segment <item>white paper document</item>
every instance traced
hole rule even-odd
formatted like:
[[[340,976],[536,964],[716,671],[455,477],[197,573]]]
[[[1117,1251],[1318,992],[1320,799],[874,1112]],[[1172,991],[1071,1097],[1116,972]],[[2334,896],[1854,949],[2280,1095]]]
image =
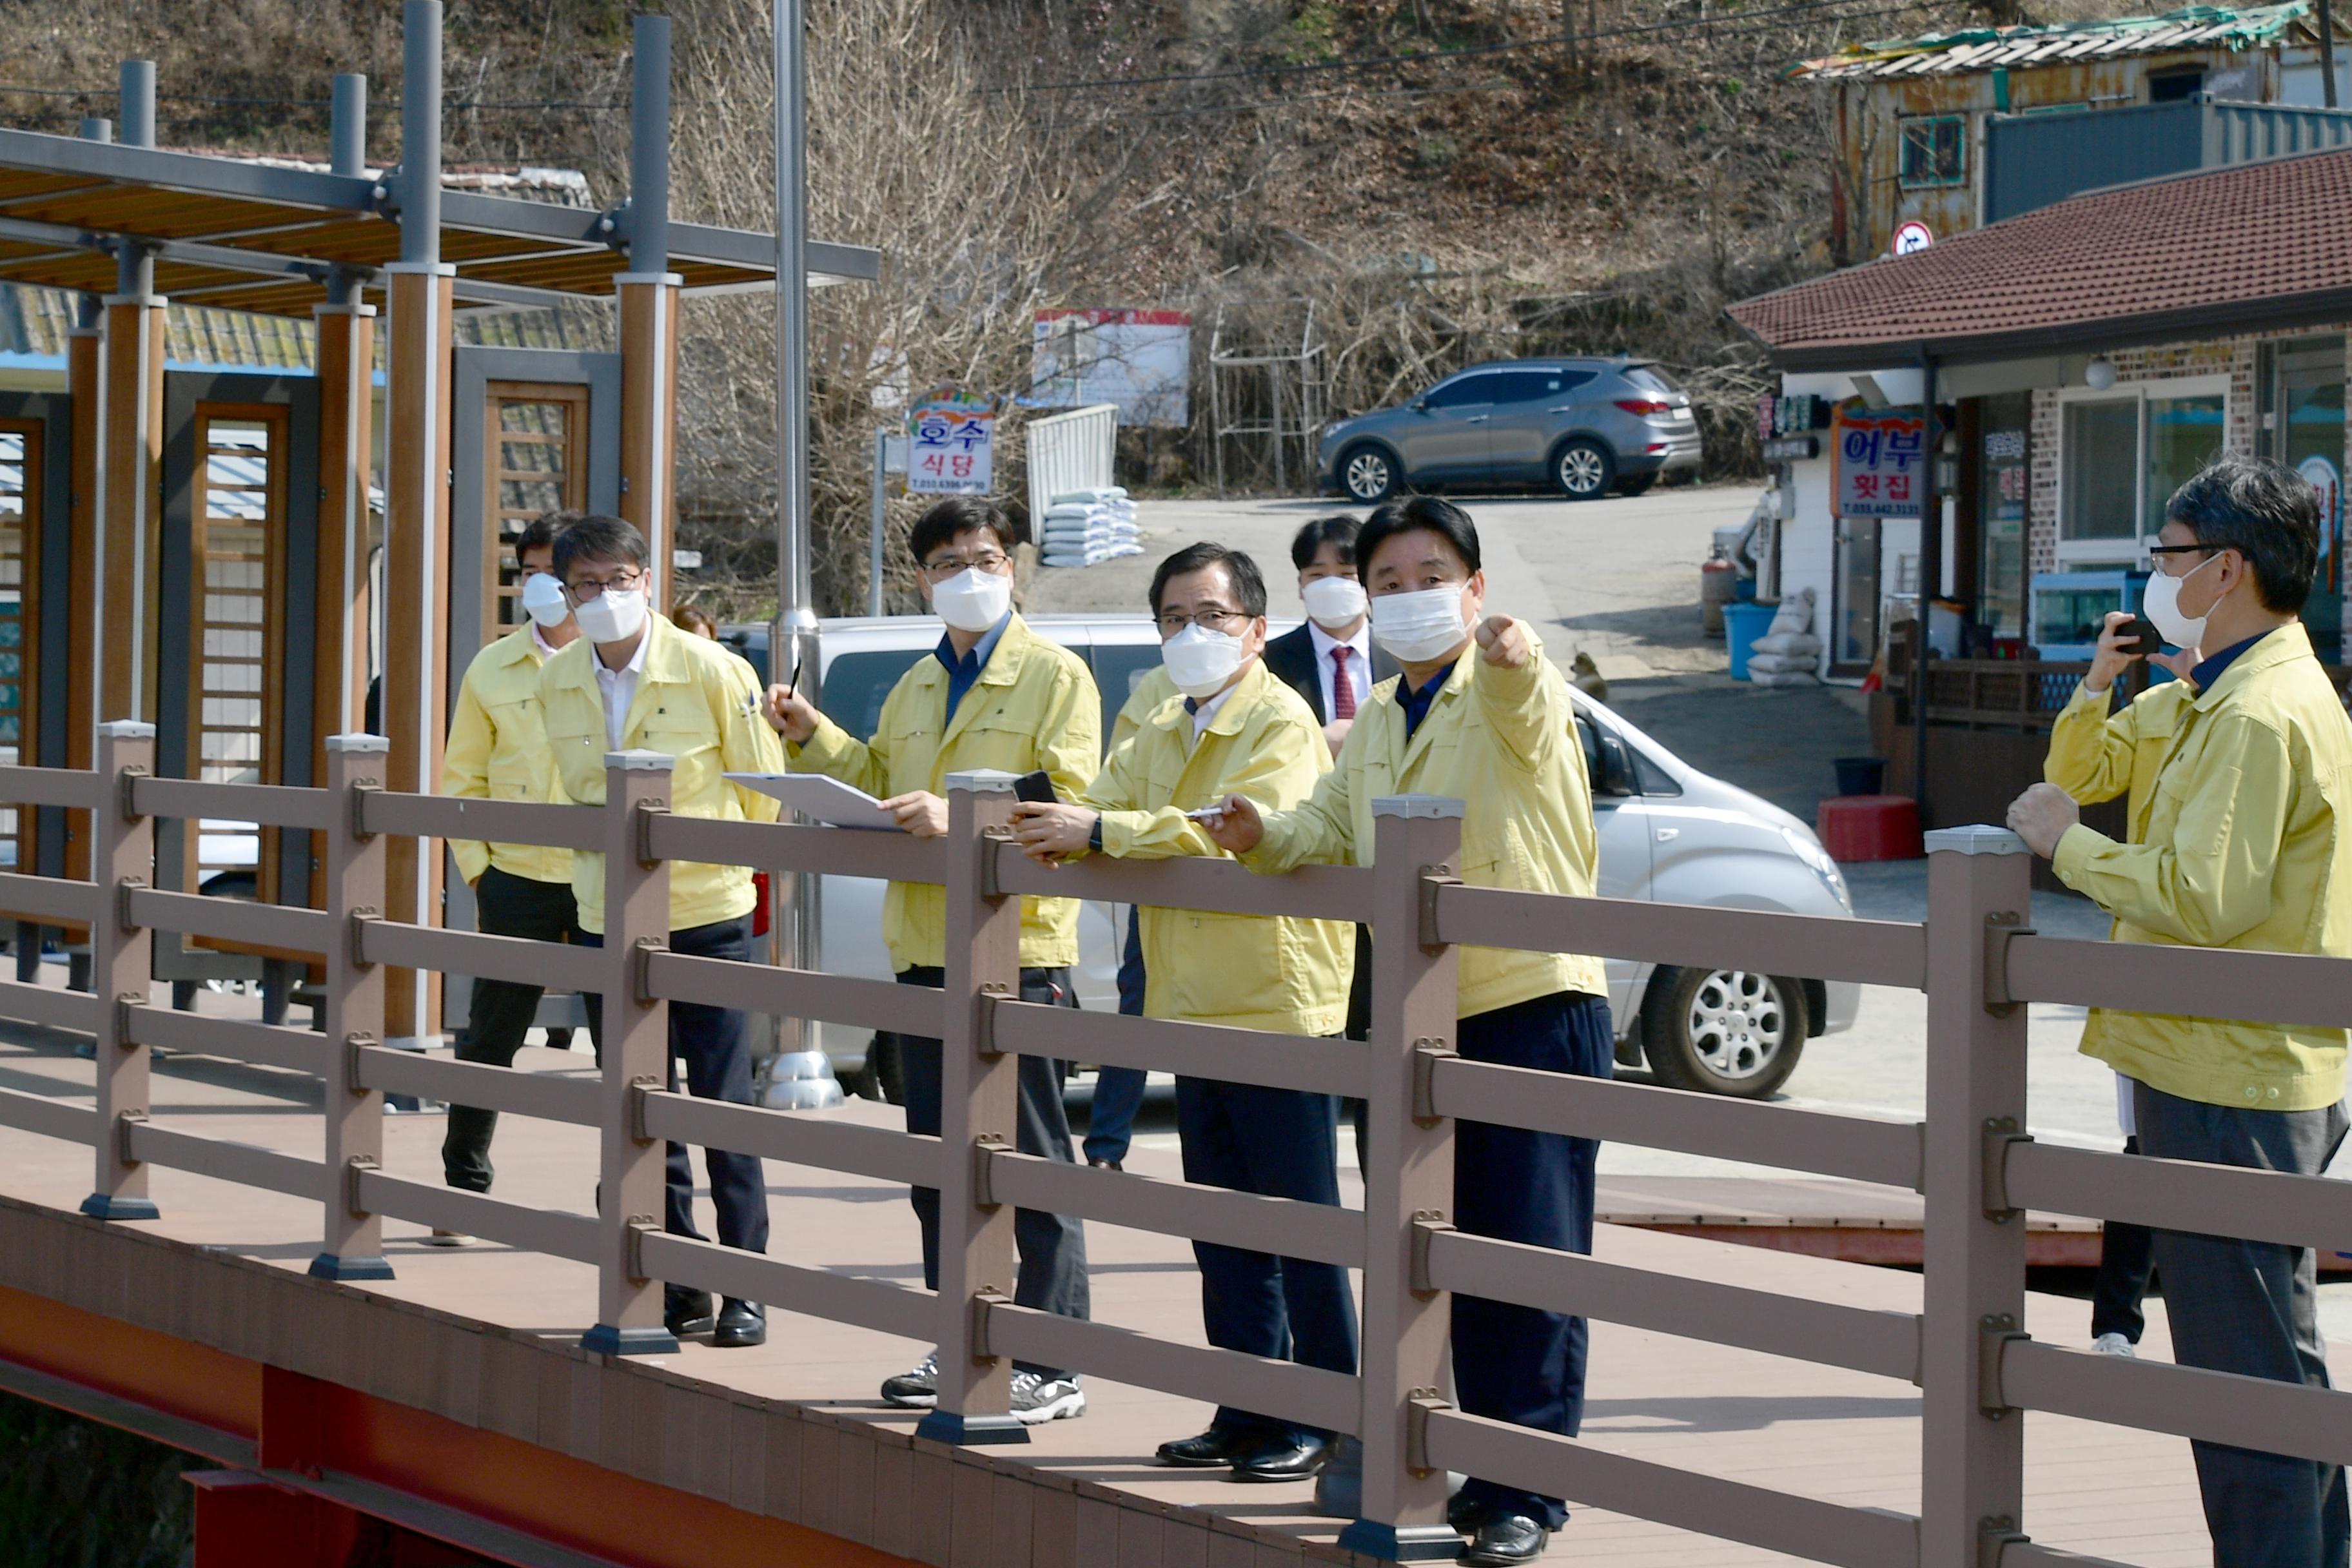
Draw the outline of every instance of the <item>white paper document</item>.
[[[776,799],[789,810],[797,810],[814,821],[852,828],[901,830],[894,815],[883,809],[878,799],[863,791],[820,773],[727,773],[726,780]]]

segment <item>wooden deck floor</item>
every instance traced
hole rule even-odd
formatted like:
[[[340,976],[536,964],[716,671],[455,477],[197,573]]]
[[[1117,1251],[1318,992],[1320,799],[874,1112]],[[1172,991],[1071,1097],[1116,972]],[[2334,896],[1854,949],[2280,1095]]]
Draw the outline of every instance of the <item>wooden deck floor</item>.
[[[1668,1337],[1633,1326],[1594,1325],[1585,1440],[1629,1455],[1853,1504],[1916,1511],[1919,1457],[1916,1390],[1906,1384]],[[1207,1408],[1169,1394],[1095,1381],[1087,1416],[1040,1429],[1029,1448],[992,1451],[989,1463],[1038,1466],[1088,1503],[1076,1512],[1075,1562],[1138,1568],[1194,1561],[1208,1541],[1210,1562],[1327,1559],[1339,1523],[1311,1513],[1306,1486],[1247,1488],[1149,1464],[1154,1444],[1200,1428]],[[2161,1568],[2210,1562],[2186,1443],[2039,1414],[2029,1418],[2027,1529],[2037,1542]],[[662,1364],[682,1378],[902,1431],[913,1424],[876,1403],[876,1385],[928,1347],[854,1327],[777,1315],[765,1348],[725,1352],[695,1344]],[[589,1268],[488,1246],[454,1252],[418,1246],[418,1227],[388,1221],[386,1247],[399,1278],[367,1289],[389,1299],[560,1341],[575,1336],[593,1317],[593,1278]],[[777,1255],[851,1274],[916,1279],[917,1228],[899,1188],[773,1163],[767,1173]],[[152,1100],[159,1123],[318,1157],[317,1083],[236,1063],[179,1058],[159,1061]],[[1686,1275],[1866,1305],[1917,1310],[1921,1280],[1914,1274],[1604,1225],[1601,1257]],[[152,1175],[163,1218],[131,1227],[299,1272],[318,1248],[317,1205],[157,1168]],[[1199,1343],[1198,1284],[1185,1243],[1093,1225],[1087,1228],[1097,1318]],[[1789,1560],[1597,1510],[1579,1508],[1554,1551],[1561,1561],[1704,1568]],[[496,1142],[499,1196],[585,1211],[594,1173],[590,1131],[506,1118]],[[0,1196],[70,1212],[90,1186],[87,1150],[0,1129]],[[907,1555],[927,1555],[877,1486],[845,1471],[830,1501],[810,1482],[801,1521]],[[88,1103],[91,1068],[63,1037],[12,1026],[0,1036],[0,1086]],[[394,1173],[437,1181],[440,1116],[390,1118],[386,1164]],[[2037,1337],[2087,1343],[2087,1304],[2037,1295],[2027,1325]],[[520,1065],[535,1070],[587,1072],[587,1058],[529,1050]],[[891,1125],[892,1109],[855,1101],[839,1115]],[[1172,1176],[1174,1155],[1147,1150],[1134,1166]],[[2152,1304],[2148,1351],[2166,1355],[2160,1306]],[[702,1437],[704,1463],[725,1465],[723,1422],[714,1448]]]

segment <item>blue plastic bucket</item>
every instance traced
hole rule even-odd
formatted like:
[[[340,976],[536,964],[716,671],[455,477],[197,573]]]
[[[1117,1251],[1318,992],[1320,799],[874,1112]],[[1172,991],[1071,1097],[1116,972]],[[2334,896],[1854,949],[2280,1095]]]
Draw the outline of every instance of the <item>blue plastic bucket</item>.
[[[1748,679],[1750,651],[1756,639],[1765,635],[1777,611],[1777,606],[1739,602],[1725,605],[1723,610],[1731,678],[1738,679]]]

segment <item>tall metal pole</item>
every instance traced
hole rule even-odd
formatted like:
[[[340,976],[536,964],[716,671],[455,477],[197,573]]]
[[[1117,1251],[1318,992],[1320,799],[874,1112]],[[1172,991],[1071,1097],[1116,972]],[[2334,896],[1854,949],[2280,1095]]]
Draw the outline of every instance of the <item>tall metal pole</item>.
[[[2331,109],[2338,108],[2338,93],[2335,65],[2331,0],[2317,0],[2316,14],[2319,56],[2323,78],[2323,94],[2325,107]]]
[[[778,246],[776,295],[777,396],[780,426],[778,442],[778,636],[772,674],[783,668],[784,644],[796,644],[816,629],[811,579],[810,490],[808,469],[808,338],[806,289],[806,185],[804,20],[803,0],[773,0],[776,217]]]

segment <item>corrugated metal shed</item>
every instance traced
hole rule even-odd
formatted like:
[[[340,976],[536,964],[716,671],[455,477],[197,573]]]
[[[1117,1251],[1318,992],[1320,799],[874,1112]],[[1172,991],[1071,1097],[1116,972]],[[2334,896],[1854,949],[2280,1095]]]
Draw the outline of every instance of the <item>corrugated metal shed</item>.
[[[1986,28],[1853,45],[1834,56],[1799,63],[1786,73],[1789,78],[1816,80],[1895,79],[2021,68],[2198,48],[2239,50],[2273,44],[2316,44],[2315,8],[2307,0],[2290,0],[2283,5],[2246,8],[2192,6],[2161,15],[2091,23]],[[2333,19],[2337,40],[2352,42],[2352,24],[2339,15]]]
[[[1984,222],[1999,222],[2081,193],[2160,176],[2352,145],[2352,111],[2275,105],[2218,102],[2200,97],[2174,102],[2058,114],[1990,116],[1985,123]]]

